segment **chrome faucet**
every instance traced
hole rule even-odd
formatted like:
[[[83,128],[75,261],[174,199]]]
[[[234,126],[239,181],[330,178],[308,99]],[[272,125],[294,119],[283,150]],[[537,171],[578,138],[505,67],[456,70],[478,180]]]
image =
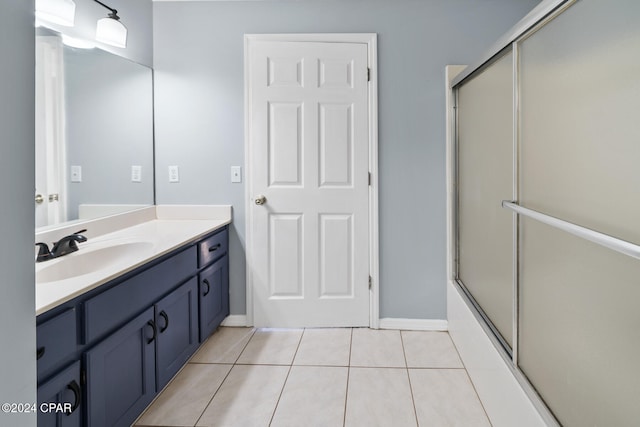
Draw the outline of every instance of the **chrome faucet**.
[[[41,262],[63,256],[69,254],[78,250],[77,243],[86,242],[87,238],[80,233],[86,232],[88,230],[84,229],[64,237],[57,242],[54,242],[50,251],[47,244],[41,242],[34,244],[39,247],[39,251],[35,262]]]

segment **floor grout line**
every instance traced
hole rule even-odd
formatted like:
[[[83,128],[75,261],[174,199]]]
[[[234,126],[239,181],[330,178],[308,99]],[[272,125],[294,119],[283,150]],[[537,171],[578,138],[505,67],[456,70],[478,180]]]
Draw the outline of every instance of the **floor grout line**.
[[[417,414],[417,411],[413,389],[410,376],[409,371],[406,354],[404,343],[404,339],[401,330],[400,332],[400,336],[403,354],[405,362],[405,368],[410,390],[411,397],[415,420],[417,425],[419,426],[419,422]]]
[[[273,422],[273,420],[285,388],[295,360],[297,354],[299,349],[306,329],[302,329],[302,333],[301,334],[297,345],[289,366],[286,377],[275,405],[269,422],[269,427]],[[288,366],[286,365],[276,365],[279,366]]]
[[[401,367],[397,366],[393,367],[387,366],[350,366],[349,368],[355,369],[366,370],[407,370],[407,368],[405,367]]]
[[[349,357],[347,369],[347,377],[345,394],[345,398],[343,416],[343,427],[346,427],[347,405],[348,401],[349,381],[350,377],[351,363],[352,349],[353,339],[353,328],[351,328],[349,348]]]
[[[210,406],[213,400],[222,387],[225,382],[233,369],[236,365],[236,363],[239,358],[244,351],[255,334],[256,329],[254,328],[249,339],[247,341],[239,353],[231,367],[218,387],[207,404],[193,426],[197,426],[198,422],[199,422],[209,406]],[[207,340],[211,338],[210,336]]]
[[[483,401],[481,400],[475,385],[471,378],[469,373],[460,354],[456,344],[448,331],[446,335],[448,335],[462,365],[467,377],[480,404],[482,408],[487,420],[491,426],[493,425],[486,409]]]
[[[432,367],[420,367],[410,366],[406,368],[412,370],[466,370],[465,368],[455,367],[445,367],[447,366],[436,367],[430,366]]]
[[[256,327],[255,329],[254,327],[251,335],[245,344],[240,352],[239,352],[237,357],[235,358],[234,365],[238,363],[238,361],[242,354],[246,349],[249,344],[255,335],[257,331]]]
[[[230,370],[229,368],[229,370],[209,400],[209,401],[198,418],[194,424],[196,427],[198,423],[217,394],[220,390],[230,374],[233,369],[233,364]]]

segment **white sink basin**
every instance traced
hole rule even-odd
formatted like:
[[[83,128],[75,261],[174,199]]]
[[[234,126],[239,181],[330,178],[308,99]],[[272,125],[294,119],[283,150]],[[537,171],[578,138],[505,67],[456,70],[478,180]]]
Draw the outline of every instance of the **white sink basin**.
[[[81,245],[79,251],[73,253],[45,263],[42,267],[36,269],[36,283],[43,283],[64,280],[90,274],[95,272],[123,262],[133,257],[137,257],[151,251],[154,245],[150,242],[142,241],[118,243],[92,248]],[[49,262],[53,263],[48,265]]]

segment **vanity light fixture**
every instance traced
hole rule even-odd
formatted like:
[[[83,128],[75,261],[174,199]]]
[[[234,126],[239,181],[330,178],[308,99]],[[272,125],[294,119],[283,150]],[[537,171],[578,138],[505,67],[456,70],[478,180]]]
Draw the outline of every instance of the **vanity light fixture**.
[[[110,12],[106,18],[99,19],[97,22],[96,33],[96,40],[103,43],[122,48],[126,48],[127,32],[127,28],[120,22],[120,18],[117,14],[117,10],[110,7],[98,0],[93,0],[97,3],[109,10]]]
[[[38,20],[44,21],[64,26],[72,27],[74,24],[76,3],[72,0],[36,0],[36,8],[35,13]]]

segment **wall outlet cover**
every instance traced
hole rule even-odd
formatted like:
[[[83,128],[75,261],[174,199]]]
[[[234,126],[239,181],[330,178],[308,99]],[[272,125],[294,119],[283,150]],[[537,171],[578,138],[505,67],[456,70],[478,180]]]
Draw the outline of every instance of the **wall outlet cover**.
[[[169,176],[169,182],[171,183],[175,183],[179,182],[179,167],[176,165],[170,165],[172,166],[168,166]]]
[[[131,168],[131,181],[134,182],[141,182],[142,180],[141,173],[142,175],[142,167],[139,165],[132,165]]]
[[[231,166],[231,182],[234,183],[238,183],[242,182],[242,177],[241,166]]]
[[[70,178],[71,182],[82,182],[82,167],[80,166],[74,165],[69,169],[71,169]]]

